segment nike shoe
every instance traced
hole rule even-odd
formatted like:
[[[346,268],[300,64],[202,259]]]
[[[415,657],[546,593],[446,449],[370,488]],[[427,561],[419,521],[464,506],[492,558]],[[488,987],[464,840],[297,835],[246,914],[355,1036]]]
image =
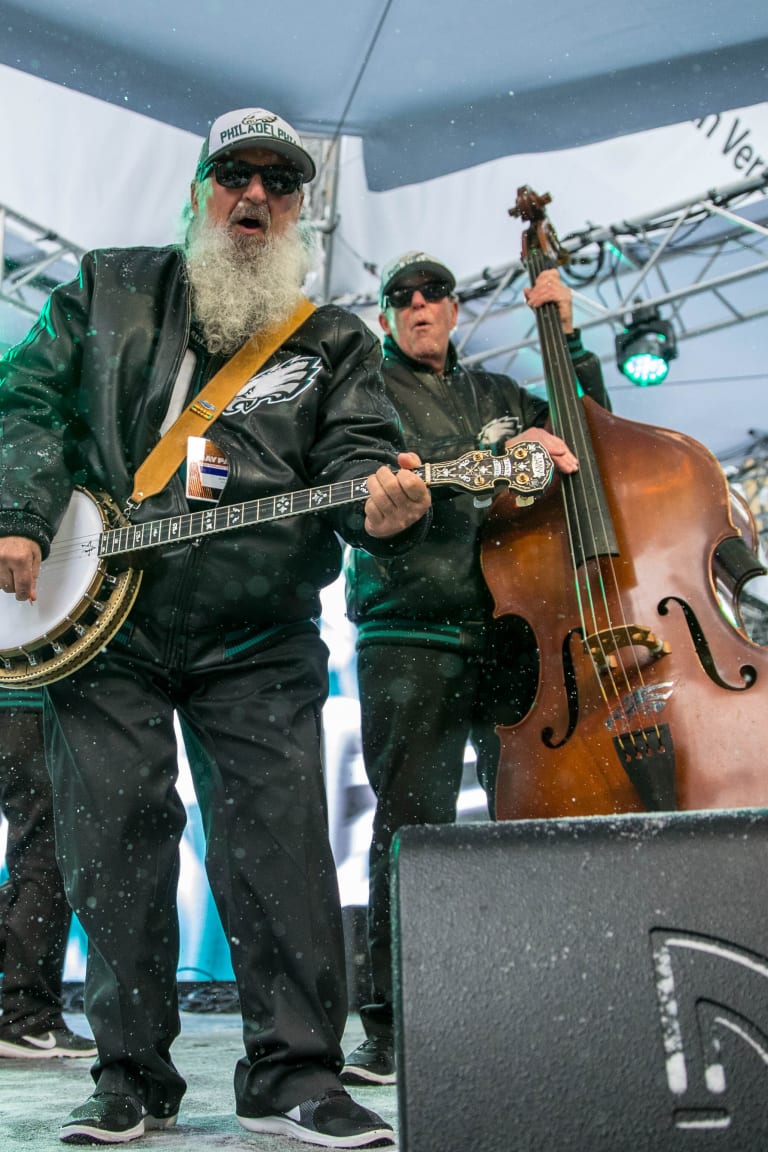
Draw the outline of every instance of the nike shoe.
[[[358,1104],[342,1089],[334,1089],[318,1097],[307,1100],[285,1113],[255,1117],[237,1116],[238,1122],[250,1132],[284,1135],[309,1144],[332,1148],[394,1148],[396,1144],[393,1129],[378,1114]]]
[[[340,1076],[342,1083],[362,1086],[381,1085],[390,1085],[396,1083],[396,1073],[393,1043],[377,1037],[367,1039],[349,1054],[346,1058],[344,1067]]]
[[[78,1035],[68,1029],[56,1029],[37,1035],[25,1035],[12,1039],[4,1039],[0,1035],[0,1058],[47,1059],[56,1057],[77,1058],[85,1058],[94,1057],[97,1053],[95,1042]]]
[[[62,1142],[74,1144],[109,1144],[126,1143],[143,1136],[146,1131],[153,1129],[168,1129],[176,1124],[177,1116],[158,1117],[150,1115],[142,1103],[130,1095],[111,1092],[95,1092],[84,1104],[73,1110],[59,1131],[59,1138]]]

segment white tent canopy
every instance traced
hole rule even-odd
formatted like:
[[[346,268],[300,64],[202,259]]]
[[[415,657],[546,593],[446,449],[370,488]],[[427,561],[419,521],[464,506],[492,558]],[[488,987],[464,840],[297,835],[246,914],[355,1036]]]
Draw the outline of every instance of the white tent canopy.
[[[605,0],[532,6],[505,0],[422,0],[337,0],[331,5],[288,0],[268,12],[242,0],[227,3],[141,0],[126,4],[111,0],[0,0],[0,62],[202,136],[211,118],[225,109],[258,103],[277,110],[306,134],[361,136],[369,188],[382,190],[456,171],[500,156],[577,146],[758,102],[764,98],[768,34],[768,8],[759,0],[735,0],[725,11],[718,0],[647,0],[642,6]]]

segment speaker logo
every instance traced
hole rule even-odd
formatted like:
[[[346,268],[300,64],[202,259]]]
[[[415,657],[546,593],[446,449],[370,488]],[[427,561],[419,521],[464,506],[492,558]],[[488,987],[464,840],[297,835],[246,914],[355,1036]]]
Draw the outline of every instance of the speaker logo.
[[[722,1130],[730,1127],[735,1111],[751,1110],[756,1106],[764,1110],[768,1084],[768,961],[764,956],[715,938],[688,932],[656,929],[650,934],[663,1040],[667,1084],[674,1099],[674,1124],[679,1130]]]

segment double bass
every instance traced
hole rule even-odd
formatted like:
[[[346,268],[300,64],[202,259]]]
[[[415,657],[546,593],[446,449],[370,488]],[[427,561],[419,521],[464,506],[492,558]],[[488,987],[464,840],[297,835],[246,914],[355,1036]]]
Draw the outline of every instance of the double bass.
[[[748,638],[738,615],[738,593],[748,578],[764,570],[748,547],[756,539],[747,506],[736,504],[717,459],[701,444],[680,432],[622,419],[579,394],[555,303],[536,308],[552,430],[567,442],[580,462],[574,475],[559,475],[545,496],[522,511],[508,495],[497,496],[487,519],[481,551],[483,572],[495,604],[495,617],[522,617],[538,648],[538,681],[532,706],[521,722],[498,729],[501,745],[496,801],[498,819],[573,817],[635,812],[768,806],[768,650]],[[543,208],[550,200],[522,187],[512,213],[529,222],[523,238],[523,259],[533,283],[542,269],[564,261],[562,251]]]

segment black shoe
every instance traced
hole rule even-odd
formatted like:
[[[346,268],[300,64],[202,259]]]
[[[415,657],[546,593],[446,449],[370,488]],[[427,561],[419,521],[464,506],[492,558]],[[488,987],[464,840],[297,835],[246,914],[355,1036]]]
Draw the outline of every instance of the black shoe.
[[[125,1143],[143,1136],[146,1130],[170,1128],[175,1125],[178,1116],[160,1117],[150,1116],[142,1103],[130,1095],[111,1092],[96,1092],[82,1105],[73,1111],[60,1129],[59,1140],[73,1144],[108,1144]]]
[[[334,1148],[394,1148],[396,1144],[393,1129],[377,1114],[359,1105],[342,1089],[334,1089],[318,1097],[307,1100],[285,1113],[256,1117],[237,1116],[239,1123],[249,1131],[290,1136],[305,1143]]]
[[[0,1039],[0,1057],[28,1059],[48,1059],[56,1057],[79,1058],[95,1057],[97,1049],[94,1041],[80,1036],[67,1029],[54,1029],[39,1035],[25,1035],[12,1039]]]
[[[379,1037],[373,1037],[367,1039],[346,1057],[345,1065],[340,1076],[341,1081],[346,1084],[363,1085],[387,1085],[396,1083],[396,1076],[393,1043]]]

